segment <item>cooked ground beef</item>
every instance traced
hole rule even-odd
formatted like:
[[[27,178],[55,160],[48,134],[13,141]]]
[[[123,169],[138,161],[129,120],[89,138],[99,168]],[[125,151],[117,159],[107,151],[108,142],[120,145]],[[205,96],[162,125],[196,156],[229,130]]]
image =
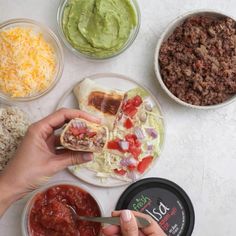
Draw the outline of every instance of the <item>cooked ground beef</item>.
[[[202,16],[196,16],[186,19],[182,25],[176,28],[172,34],[168,39],[161,47],[159,56],[159,60],[162,78],[168,89],[178,98],[190,104],[203,106],[219,104],[229,99],[232,95],[236,94],[236,24],[233,19],[225,17],[217,18]]]

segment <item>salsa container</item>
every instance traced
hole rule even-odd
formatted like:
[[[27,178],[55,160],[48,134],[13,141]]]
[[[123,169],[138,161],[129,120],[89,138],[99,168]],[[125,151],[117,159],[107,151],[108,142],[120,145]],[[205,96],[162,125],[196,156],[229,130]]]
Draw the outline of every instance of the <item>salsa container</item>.
[[[160,178],[148,178],[138,181],[127,188],[123,193],[118,201],[116,206],[116,210],[128,209],[136,211],[150,215],[161,227],[165,233],[169,236],[191,236],[194,226],[195,218],[194,209],[190,199],[184,190],[176,184],[168,180]]]

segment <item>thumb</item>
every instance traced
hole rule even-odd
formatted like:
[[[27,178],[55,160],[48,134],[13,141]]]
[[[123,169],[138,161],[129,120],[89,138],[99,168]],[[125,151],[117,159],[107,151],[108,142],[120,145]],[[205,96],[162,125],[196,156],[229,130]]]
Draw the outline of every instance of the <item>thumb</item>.
[[[136,220],[134,216],[130,210],[124,210],[122,211],[121,212],[120,218],[121,222],[121,227],[122,235],[125,236],[137,236],[139,235],[138,228]]]
[[[93,155],[92,153],[80,152],[67,151],[62,154],[56,156],[58,157],[56,158],[60,169],[63,169],[69,166],[81,164],[88,162],[93,160]]]

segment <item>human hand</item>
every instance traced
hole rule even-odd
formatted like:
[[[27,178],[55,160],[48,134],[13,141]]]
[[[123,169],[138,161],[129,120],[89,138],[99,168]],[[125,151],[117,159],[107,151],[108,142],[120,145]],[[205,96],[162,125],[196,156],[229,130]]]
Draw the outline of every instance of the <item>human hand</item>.
[[[65,109],[61,109],[53,114],[31,125],[28,130],[21,144],[18,149],[16,154],[12,160],[1,175],[0,178],[0,188],[1,192],[0,201],[0,217],[10,204],[16,200],[22,197],[29,192],[33,190],[46,181],[57,172],[71,165],[79,164],[91,161],[93,157],[91,153],[72,152],[68,150],[58,151],[55,150],[55,146],[60,144],[59,138],[54,133],[55,130],[63,126],[68,121],[74,118],[79,117],[86,119],[93,122],[98,123],[99,119],[93,117],[79,110]]]
[[[148,215],[133,211],[127,210],[123,210],[121,211],[116,211],[112,213],[112,216],[120,216],[121,227],[120,225],[120,227],[112,225],[107,227],[103,229],[103,232],[105,236],[166,236],[166,235],[159,226],[156,221],[149,216]],[[150,223],[151,224],[147,227],[142,229],[138,229],[137,223],[134,216],[142,217],[143,218],[147,219]]]

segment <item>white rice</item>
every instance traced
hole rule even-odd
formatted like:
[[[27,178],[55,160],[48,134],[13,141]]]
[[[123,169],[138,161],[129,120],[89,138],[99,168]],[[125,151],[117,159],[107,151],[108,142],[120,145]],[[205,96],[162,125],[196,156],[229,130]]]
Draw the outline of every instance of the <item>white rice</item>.
[[[19,144],[24,136],[29,125],[30,124],[29,119],[27,114],[20,109],[16,107],[8,107],[4,108],[0,108],[0,172],[3,170],[11,158],[15,153]]]

